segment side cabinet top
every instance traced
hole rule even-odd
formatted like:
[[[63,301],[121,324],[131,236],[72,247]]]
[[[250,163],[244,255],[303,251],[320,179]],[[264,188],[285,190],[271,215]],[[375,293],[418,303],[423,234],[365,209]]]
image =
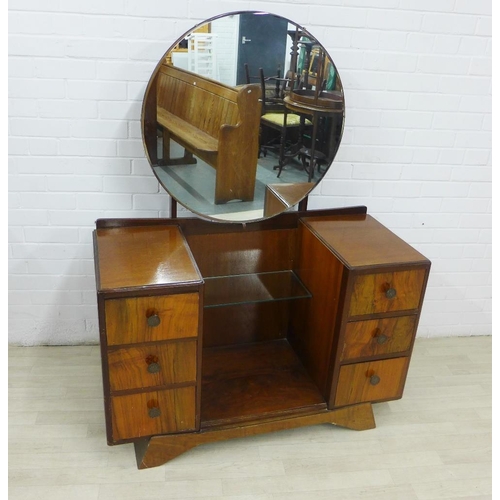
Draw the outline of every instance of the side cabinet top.
[[[96,258],[96,278],[98,291],[109,291],[121,289],[152,287],[185,284],[193,284],[202,282],[202,278],[185,240],[178,226],[171,225],[167,226],[144,226],[109,228],[101,228],[94,231],[94,250]]]
[[[391,265],[430,265],[428,259],[369,215],[357,215],[318,217],[305,217],[300,220],[332,251],[347,268],[354,269]]]

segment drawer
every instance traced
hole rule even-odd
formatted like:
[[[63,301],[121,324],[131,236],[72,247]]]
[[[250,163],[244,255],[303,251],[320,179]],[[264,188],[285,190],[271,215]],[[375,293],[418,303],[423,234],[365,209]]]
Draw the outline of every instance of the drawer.
[[[372,274],[366,274],[358,275],[355,279],[349,307],[349,317],[396,311],[418,309],[424,283],[426,272],[425,268],[411,270]]]
[[[365,402],[373,402],[392,399],[397,399],[401,397],[403,390],[410,358],[404,357],[386,360],[345,365],[340,368],[340,372],[335,400],[335,406],[342,406]]]
[[[386,318],[374,320],[358,321],[347,323],[344,338],[340,359],[342,361],[350,360],[360,358],[407,351],[410,347],[414,332],[416,327],[417,317],[416,315],[391,318]]]
[[[149,387],[196,381],[196,350],[197,344],[195,340],[164,343],[152,343],[145,346],[113,349],[108,352],[110,391],[116,391]]]
[[[198,333],[199,303],[199,297],[197,293],[182,294],[118,299],[109,299],[105,301],[105,318],[108,346],[114,345],[125,344],[191,337],[196,337]]]
[[[160,434],[171,433],[195,429],[195,386],[176,389],[153,391],[121,396],[111,397],[112,426],[113,442],[130,439]]]

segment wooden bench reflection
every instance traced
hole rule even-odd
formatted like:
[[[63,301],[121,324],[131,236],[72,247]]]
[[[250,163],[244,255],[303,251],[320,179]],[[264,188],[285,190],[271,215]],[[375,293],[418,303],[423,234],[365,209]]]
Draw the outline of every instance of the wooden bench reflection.
[[[253,201],[255,187],[259,141],[260,103],[260,85],[247,85],[239,87],[231,87],[165,63],[161,67],[157,77],[157,104],[156,108],[157,122],[163,133],[163,158],[157,162],[161,165],[175,165],[197,163],[194,154],[216,170],[215,203],[219,204],[234,200]],[[170,142],[171,138],[185,149],[184,158],[170,158]]]

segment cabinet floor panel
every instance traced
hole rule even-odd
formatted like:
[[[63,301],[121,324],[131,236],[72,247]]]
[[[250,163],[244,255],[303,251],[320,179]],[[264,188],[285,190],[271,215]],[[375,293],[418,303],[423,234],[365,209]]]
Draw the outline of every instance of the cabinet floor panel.
[[[251,344],[239,345],[203,349],[201,420],[203,428],[245,421],[256,420],[272,416],[324,410],[327,406],[324,399],[286,339],[282,339]]]

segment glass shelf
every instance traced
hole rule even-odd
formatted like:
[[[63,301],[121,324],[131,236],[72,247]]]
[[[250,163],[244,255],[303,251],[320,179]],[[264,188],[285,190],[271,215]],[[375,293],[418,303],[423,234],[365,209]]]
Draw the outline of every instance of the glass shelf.
[[[254,303],[305,298],[313,297],[292,270],[274,272],[247,274],[204,278],[205,282],[204,304],[205,308]]]

